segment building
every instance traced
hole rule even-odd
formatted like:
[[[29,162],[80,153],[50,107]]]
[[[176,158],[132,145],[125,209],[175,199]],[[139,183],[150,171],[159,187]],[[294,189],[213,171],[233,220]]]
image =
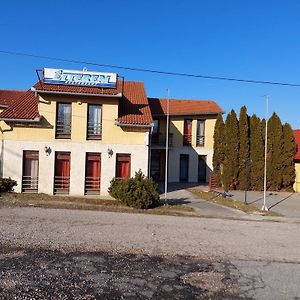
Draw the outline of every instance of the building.
[[[294,186],[294,190],[297,192],[300,192],[300,129],[296,130],[294,130],[294,134],[297,147],[297,152],[294,159],[295,163],[296,177]]]
[[[126,81],[118,78],[118,74],[55,69],[44,69],[42,78],[28,91],[0,91],[1,157],[1,176],[14,178],[18,183],[15,192],[36,192],[50,194],[86,195],[91,194],[106,195],[112,177],[127,178],[140,169],[145,174],[149,174],[157,180],[164,180],[165,155],[166,99],[148,99],[142,82]],[[212,101],[170,100],[169,182],[185,181],[190,182],[207,181],[212,168],[213,136],[214,125],[217,115],[222,109]]]
[[[213,144],[213,135],[216,118],[218,113],[222,112],[221,108],[213,101],[207,101],[181,100],[169,99],[169,114],[170,118],[169,135],[169,172],[168,180],[171,182],[208,182],[209,175],[212,170]],[[167,107],[167,99],[148,98],[154,125],[151,137],[151,176],[156,179],[164,180],[165,168],[166,121]]]

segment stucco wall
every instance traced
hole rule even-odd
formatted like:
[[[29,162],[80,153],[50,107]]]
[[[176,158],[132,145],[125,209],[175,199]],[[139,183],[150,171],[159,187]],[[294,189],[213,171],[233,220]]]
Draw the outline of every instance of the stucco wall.
[[[54,174],[54,169],[55,151],[66,151],[71,152],[70,179],[70,195],[84,195],[85,160],[86,152],[96,152],[101,153],[101,195],[106,195],[110,180],[115,176],[116,164],[116,153],[126,153],[131,154],[131,177],[137,170],[141,169],[144,174],[148,174],[148,146],[144,145],[101,144],[93,143],[81,143],[66,141],[50,141],[46,142],[34,141],[13,141],[7,140],[3,142],[4,149],[2,154],[3,162],[3,176],[12,178],[16,180],[18,185],[15,189],[16,192],[21,192],[22,172],[23,150],[39,150],[39,185],[38,192],[41,193],[53,194]],[[48,157],[44,150],[45,146],[50,147],[53,151]],[[109,157],[107,151],[108,147],[113,150],[113,156]]]
[[[202,147],[193,147],[185,146],[187,147],[175,148],[171,148],[169,152],[169,175],[168,173],[169,182],[180,182],[180,155],[183,154],[189,155],[189,175],[188,182],[198,182],[198,156],[201,155],[206,156],[207,169],[206,170],[206,179],[208,183],[209,178],[212,168],[212,161],[213,151],[210,149]]]
[[[170,116],[170,134],[173,134],[173,147],[182,147],[183,145],[184,123],[184,119],[193,119],[192,126],[192,146],[196,148],[197,128],[197,120],[205,120],[205,148],[213,149],[213,137],[215,124],[216,120],[215,117],[206,116],[200,117],[202,116],[182,116],[178,117]],[[166,118],[160,119],[159,132],[165,135],[166,131]]]
[[[63,95],[48,95],[39,96],[39,112],[43,117],[41,125],[29,125],[15,126],[12,128],[1,120],[0,125],[3,131],[5,129],[4,138],[6,140],[20,140],[43,141],[51,141],[55,140],[56,112],[56,103],[61,102],[72,103],[72,120],[71,141],[74,142],[95,143],[95,141],[90,141],[86,139],[87,123],[88,103],[93,104],[102,104],[102,140],[97,142],[99,145],[103,143],[122,144],[139,144],[143,145],[145,142],[143,134],[149,130],[145,128],[133,129],[125,128],[125,129],[115,125],[115,121],[118,116],[118,98],[94,97],[67,96]]]

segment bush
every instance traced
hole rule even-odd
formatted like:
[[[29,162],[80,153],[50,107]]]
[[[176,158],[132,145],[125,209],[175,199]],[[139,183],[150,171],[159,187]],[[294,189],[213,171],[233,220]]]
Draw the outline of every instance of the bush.
[[[115,178],[112,179],[108,191],[111,196],[128,206],[141,209],[147,209],[153,207],[157,205],[159,201],[159,195],[156,189],[157,187],[156,183],[150,179],[146,178],[144,174],[140,171],[136,172],[134,177],[122,180]]]
[[[17,186],[17,182],[9,177],[10,178],[0,178],[0,192],[9,192],[13,191],[13,187],[16,186]]]

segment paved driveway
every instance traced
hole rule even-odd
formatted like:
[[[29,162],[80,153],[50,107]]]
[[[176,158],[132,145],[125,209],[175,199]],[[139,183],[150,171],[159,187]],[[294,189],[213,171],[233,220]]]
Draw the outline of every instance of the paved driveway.
[[[286,217],[293,218],[300,218],[300,193],[276,192],[267,192],[266,203],[269,210],[278,212],[282,214]],[[255,205],[260,209],[263,205],[263,192],[249,191],[247,194],[247,203]],[[245,192],[243,191],[230,191],[229,193],[231,197],[244,203]]]
[[[200,216],[223,218],[232,218],[234,219],[249,218],[249,215],[240,211],[206,201],[197,198],[186,189],[191,188],[196,188],[202,190],[209,190],[207,185],[200,186],[196,184],[176,183],[170,183],[168,187],[168,197],[169,201],[175,201],[184,203],[195,208]],[[278,192],[267,192],[266,203],[269,210],[278,212],[288,218],[296,218],[300,219],[300,193]],[[247,203],[254,205],[261,209],[263,205],[263,192],[249,191],[247,193]],[[229,197],[239,201],[244,202],[245,198],[245,191],[229,191]],[[162,199],[164,196],[163,192],[164,188],[161,184],[160,188]]]

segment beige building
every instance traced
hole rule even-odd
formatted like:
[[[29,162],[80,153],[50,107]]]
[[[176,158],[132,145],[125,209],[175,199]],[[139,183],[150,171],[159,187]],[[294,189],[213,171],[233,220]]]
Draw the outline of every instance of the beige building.
[[[91,194],[106,195],[112,177],[127,178],[140,169],[157,180],[164,180],[165,155],[166,99],[147,99],[143,83],[120,80],[116,74],[82,71],[45,69],[42,78],[28,91],[0,90],[1,161],[1,176],[14,178],[18,184],[14,191],[21,192],[36,192],[50,194],[86,195]],[[183,181],[190,182],[207,181],[212,168],[213,136],[214,125],[217,115],[222,110],[212,101],[170,100],[169,182]]]

